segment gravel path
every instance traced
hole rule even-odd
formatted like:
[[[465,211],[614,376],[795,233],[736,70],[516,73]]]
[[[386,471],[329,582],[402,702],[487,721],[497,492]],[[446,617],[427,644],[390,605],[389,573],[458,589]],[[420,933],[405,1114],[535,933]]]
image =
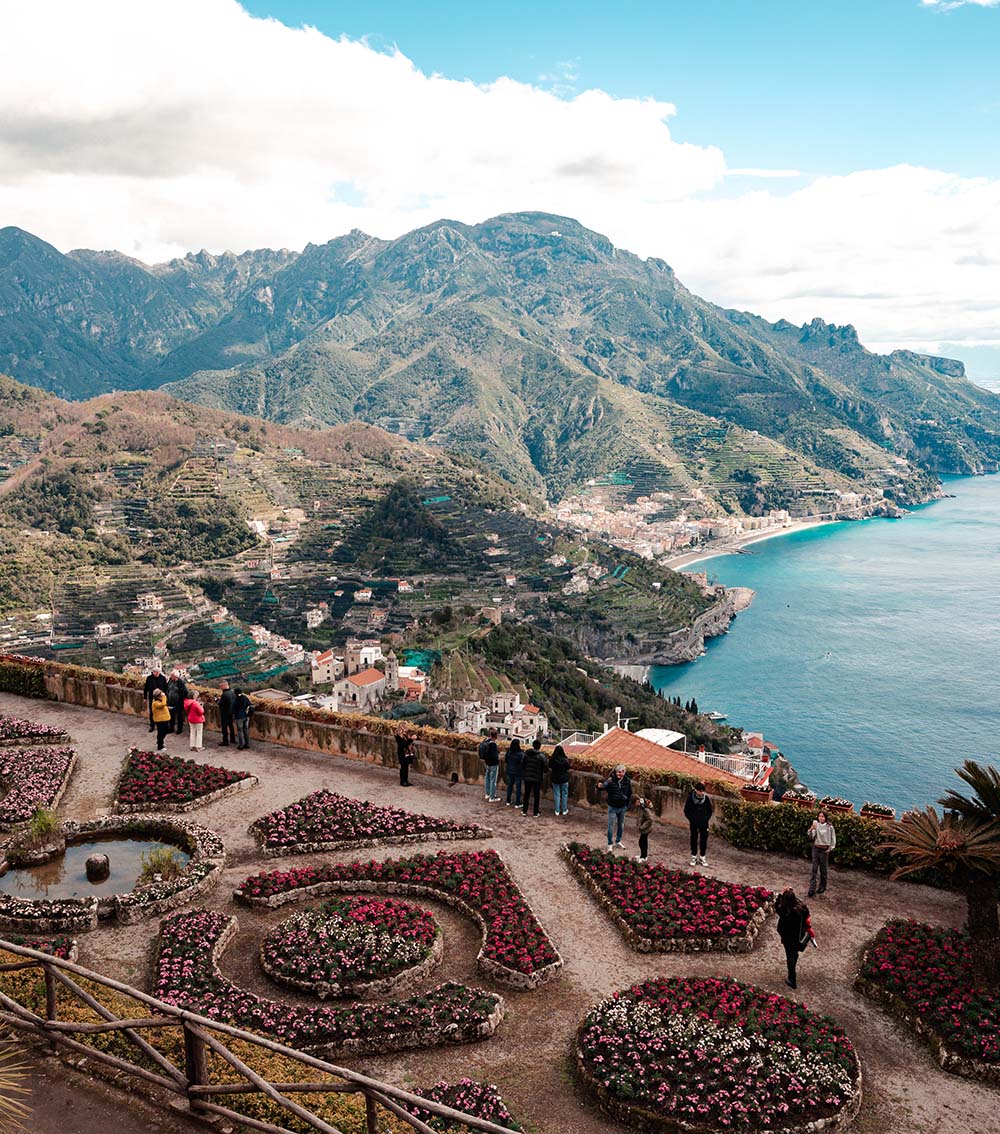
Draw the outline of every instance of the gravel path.
[[[217,831],[227,844],[228,864],[222,883],[204,900],[208,907],[238,914],[242,931],[222,961],[225,973],[257,992],[290,1002],[307,1000],[272,985],[260,972],[255,952],[265,931],[299,906],[262,914],[233,905],[231,892],[247,874],[283,863],[390,857],[425,850],[494,847],[501,854],[566,961],[562,977],[534,994],[503,991],[508,1015],[495,1036],[483,1043],[353,1061],[358,1068],[407,1087],[467,1076],[497,1082],[512,1112],[534,1123],[540,1134],[613,1134],[624,1129],[606,1119],[574,1087],[568,1056],[574,1031],[590,1005],[616,989],[658,975],[725,974],[785,994],[783,955],[772,924],[766,926],[751,956],[648,956],[631,952],[558,855],[559,844],[572,838],[600,847],[604,842],[604,815],[581,810],[556,820],[550,797],[540,818],[523,817],[518,809],[484,803],[480,789],[413,775],[414,789],[399,789],[395,771],[347,759],[258,744],[244,752],[217,747],[217,734],[208,734],[203,760],[257,774],[261,786],[191,812],[188,817]],[[926,1048],[850,988],[862,947],[890,916],[907,916],[933,923],[960,926],[965,909],[962,899],[930,889],[832,869],[829,893],[810,904],[820,949],[802,955],[798,995],[809,1007],[833,1017],[855,1041],[863,1063],[865,1100],[854,1130],[868,1134],[962,1134],[986,1128],[1000,1110],[1000,1092],[942,1072]],[[253,819],[321,787],[378,803],[399,805],[450,819],[483,822],[495,831],[493,840],[379,848],[276,860],[260,860],[246,827]],[[126,748],[150,740],[143,720],[0,694],[0,710],[65,727],[79,752],[77,770],[59,811],[63,817],[90,818],[107,811]],[[131,927],[103,928],[80,937],[80,963],[147,988],[157,921]],[[779,890],[790,884],[804,891],[808,864],[788,858],[739,852],[713,839],[708,874]],[[421,899],[440,921],[447,940],[443,964],[411,991],[434,986],[447,978],[490,986],[476,971],[477,930],[447,906]],[[658,825],[651,838],[651,857],[678,865],[687,862],[686,832]],[[31,1128],[41,1134],[75,1128],[45,1120]],[[188,755],[185,736],[167,742],[178,755]],[[626,837],[632,854],[637,837],[631,819]]]

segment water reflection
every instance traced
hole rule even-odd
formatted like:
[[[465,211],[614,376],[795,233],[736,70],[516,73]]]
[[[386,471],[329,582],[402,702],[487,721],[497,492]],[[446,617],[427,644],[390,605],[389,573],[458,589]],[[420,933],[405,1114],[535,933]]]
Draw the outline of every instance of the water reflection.
[[[65,853],[49,862],[32,866],[12,868],[0,877],[0,893],[31,899],[58,899],[108,895],[127,892],[134,888],[142,869],[142,857],[160,848],[172,851],[183,866],[189,861],[189,855],[176,846],[156,840],[135,838],[121,838],[90,841],[68,846]],[[97,883],[87,880],[85,865],[87,857],[96,852],[107,854],[110,860],[110,875]]]

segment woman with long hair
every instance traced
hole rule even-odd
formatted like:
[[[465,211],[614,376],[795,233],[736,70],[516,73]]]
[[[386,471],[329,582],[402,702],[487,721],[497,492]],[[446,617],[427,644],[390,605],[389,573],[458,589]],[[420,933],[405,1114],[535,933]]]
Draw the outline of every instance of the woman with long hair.
[[[785,951],[787,967],[787,976],[786,983],[793,989],[797,987],[796,968],[799,954],[811,944],[815,945],[815,936],[811,927],[808,907],[798,899],[793,890],[788,888],[776,899],[775,908],[778,915],[777,931]]]

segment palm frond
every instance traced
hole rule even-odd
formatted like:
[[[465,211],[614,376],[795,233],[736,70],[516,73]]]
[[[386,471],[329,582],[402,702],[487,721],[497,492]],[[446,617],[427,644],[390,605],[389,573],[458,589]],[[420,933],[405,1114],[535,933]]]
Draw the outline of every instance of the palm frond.
[[[23,1051],[11,1041],[10,1037],[0,1037],[0,1130],[5,1134],[18,1134],[27,1130],[24,1121],[30,1116],[30,1110],[25,1100],[30,1093],[27,1081],[29,1066],[23,1055]]]
[[[1000,875],[1000,823],[995,821],[984,823],[959,819],[947,814],[943,819],[929,806],[924,812],[914,812],[907,822],[895,822],[887,827],[887,838],[877,849],[889,850],[904,861],[893,873],[892,878],[896,879],[923,869],[936,868],[952,873],[959,871],[990,876]]]
[[[974,792],[972,799],[954,790],[950,791],[937,802],[947,810],[959,813],[963,818],[980,822],[1000,819],[1000,772],[995,767],[982,765],[967,759],[962,767],[955,770],[957,774]]]

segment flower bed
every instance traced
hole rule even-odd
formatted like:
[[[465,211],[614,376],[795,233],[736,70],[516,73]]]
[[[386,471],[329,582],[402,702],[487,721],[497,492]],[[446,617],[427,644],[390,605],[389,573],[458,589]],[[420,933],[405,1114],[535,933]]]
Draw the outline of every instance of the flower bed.
[[[494,1085],[463,1078],[453,1084],[442,1080],[430,1088],[416,1088],[413,1093],[431,1100],[513,1131],[523,1130],[506,1107],[498,1088]],[[468,1127],[463,1124],[435,1117],[428,1111],[413,1106],[411,1113],[441,1134],[466,1134]]]
[[[15,717],[0,714],[0,747],[23,745],[27,743],[32,744],[65,744],[69,742],[69,737],[62,729]]]
[[[15,934],[6,934],[0,941],[0,951],[5,943],[31,949],[49,954],[55,957],[73,962],[77,959],[78,949],[77,941],[73,938],[68,936],[59,936],[52,938],[42,939],[27,937]]]
[[[773,907],[773,893],[767,889],[731,883],[651,863],[641,863],[571,842],[562,850],[577,876],[581,878],[622,931],[631,947],[642,952],[680,952],[717,951],[748,953]]]
[[[224,978],[218,968],[218,960],[239,927],[236,918],[215,912],[197,910],[174,915],[162,923],[154,982],[153,995],[169,1003],[258,1032],[287,1045],[326,1056],[335,1052],[378,1053],[442,1044],[470,1042],[492,1034],[503,1015],[503,1001],[499,996],[451,982],[410,1000],[342,1006],[296,1007],[258,997]]]
[[[6,793],[0,803],[0,830],[8,830],[20,824],[28,822],[39,808],[53,810],[58,804],[68,784],[76,762],[76,751],[71,748],[43,748],[3,749],[0,753],[0,784],[6,787]]]
[[[263,970],[278,983],[317,994],[321,999],[389,991],[405,980],[412,980],[430,970],[440,960],[443,940],[431,913],[418,907],[391,899],[364,897],[337,897],[317,908],[297,913],[273,929],[264,940],[260,954]]]
[[[258,841],[263,854],[268,857],[388,843],[491,837],[493,832],[476,824],[463,824],[351,798],[321,789],[288,806],[256,820],[249,829]]]
[[[484,937],[477,964],[497,981],[513,987],[533,988],[553,977],[563,965],[561,959],[496,851],[476,852],[440,852],[436,855],[417,855],[404,859],[310,866],[259,874],[246,879],[235,893],[236,899],[250,906],[273,908],[306,896],[342,892],[371,892],[427,895],[451,904],[478,923]]]
[[[856,984],[859,991],[889,1008],[930,1044],[941,1067],[947,1071],[1000,1085],[1000,993],[975,986],[970,939],[965,932],[908,921],[891,921],[879,932],[863,956]]]
[[[256,785],[259,780],[246,771],[235,771],[168,754],[143,751],[133,748],[129,752],[118,783],[115,805],[116,812],[164,811],[183,812]]]
[[[861,1103],[861,1075],[858,1057],[848,1037],[832,1022],[783,997],[727,978],[659,978],[616,993],[593,1008],[578,1030],[575,1053],[579,1074],[608,1114],[627,1125],[646,1131],[817,1131],[847,1124],[856,1115]]]

